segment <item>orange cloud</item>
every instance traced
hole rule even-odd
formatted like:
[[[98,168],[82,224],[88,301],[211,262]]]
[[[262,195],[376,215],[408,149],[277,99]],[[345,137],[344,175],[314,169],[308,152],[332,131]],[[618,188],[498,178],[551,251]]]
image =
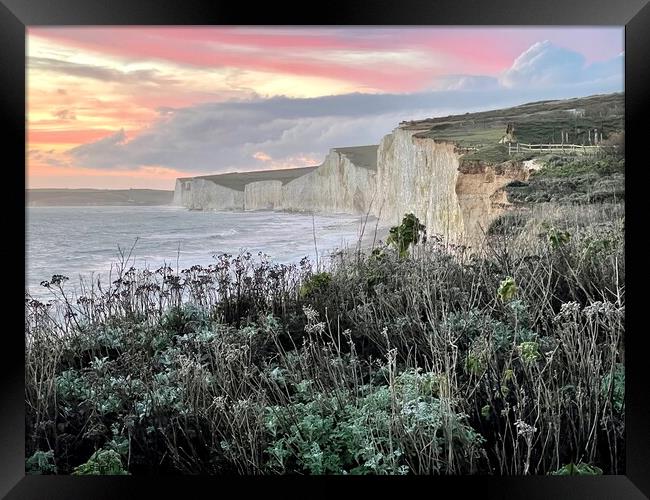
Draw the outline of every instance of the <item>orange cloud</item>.
[[[263,152],[256,152],[252,157],[261,161],[267,162],[272,160],[272,157],[267,154]]]

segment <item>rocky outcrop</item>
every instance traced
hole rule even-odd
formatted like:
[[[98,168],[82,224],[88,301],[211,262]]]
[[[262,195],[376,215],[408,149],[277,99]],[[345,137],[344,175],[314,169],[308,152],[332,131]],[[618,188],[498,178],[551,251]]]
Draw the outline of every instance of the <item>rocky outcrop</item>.
[[[491,223],[500,215],[510,209],[511,205],[507,199],[507,194],[503,188],[512,181],[524,181],[528,179],[530,170],[522,163],[513,161],[509,161],[494,165],[481,162],[462,163],[459,172],[455,188],[467,238],[474,241],[481,238],[487,231]]]

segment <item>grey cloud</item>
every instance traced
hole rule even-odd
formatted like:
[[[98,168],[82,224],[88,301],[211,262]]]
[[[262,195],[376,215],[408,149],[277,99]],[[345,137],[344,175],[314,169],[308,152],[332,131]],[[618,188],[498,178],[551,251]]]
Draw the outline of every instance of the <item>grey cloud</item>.
[[[156,70],[145,70],[123,71],[118,70],[101,66],[80,64],[52,58],[30,57],[28,60],[28,67],[80,77],[95,79],[107,82],[126,83],[151,83],[159,85],[167,85],[178,83],[178,80],[161,76]]]
[[[76,147],[68,151],[71,156],[89,166],[107,167],[114,166],[121,166],[115,161],[118,157],[119,148],[123,147],[126,137],[125,131],[122,128],[120,131],[93,142]],[[108,152],[113,151],[116,155],[112,162],[102,154],[102,152]]]
[[[499,82],[497,78],[483,75],[447,75],[437,79],[433,87],[438,90],[488,90],[498,88]]]
[[[382,136],[390,132],[400,121],[504,107],[542,99],[555,99],[618,91],[616,81],[574,86],[559,86],[544,90],[532,89],[451,90],[408,94],[352,94],[302,99],[279,97],[232,102],[202,104],[178,109],[166,108],[157,122],[137,136],[129,137],[121,131],[93,143],[86,144],[68,151],[78,165],[97,168],[136,168],[140,166],[159,165],[192,172],[215,172],[264,168],[268,165],[252,156],[261,151],[280,163],[302,155],[322,159],[330,148],[378,143]]]

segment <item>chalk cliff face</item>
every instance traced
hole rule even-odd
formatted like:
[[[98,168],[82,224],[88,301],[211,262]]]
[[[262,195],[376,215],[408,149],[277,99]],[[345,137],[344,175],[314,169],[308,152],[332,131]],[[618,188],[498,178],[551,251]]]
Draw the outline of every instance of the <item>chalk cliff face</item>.
[[[426,225],[428,232],[442,234],[452,239],[463,233],[463,218],[455,188],[458,176],[459,159],[460,155],[453,143],[436,141],[432,139],[421,139],[413,136],[418,131],[398,128],[382,139],[378,151],[377,185],[378,201],[374,213],[391,225],[399,224],[406,213],[412,212]]]
[[[275,180],[259,181],[250,183],[245,185],[244,194],[244,204],[243,208],[246,210],[270,210],[278,208],[281,204],[283,188],[281,181]]]
[[[189,193],[184,192],[189,190],[190,182],[183,179],[177,179],[175,183],[175,187],[172,201],[172,205],[177,206],[186,206],[186,201],[187,203],[189,197]],[[184,189],[186,185],[189,188]]]
[[[428,232],[442,235],[447,242],[475,244],[496,217],[509,208],[502,189],[509,181],[528,179],[528,169],[520,163],[509,161],[499,164],[463,160],[463,151],[455,143],[419,135],[417,127],[412,125],[397,128],[376,146],[332,149],[319,167],[294,172],[276,171],[257,172],[177,180],[174,196],[174,204],[194,209],[237,210],[280,210],[304,212],[370,214],[377,216],[384,225],[398,225],[406,213],[413,212],[426,226]],[[235,183],[233,175],[238,175]]]
[[[178,205],[197,210],[239,210],[243,209],[244,201],[244,193],[239,191],[222,186],[208,180],[200,178],[194,178],[192,179],[181,179],[177,180],[174,195],[173,204]]]
[[[282,200],[279,208],[294,211],[311,211],[329,213],[344,213],[363,214],[368,213],[376,193],[376,189],[374,163],[375,147],[367,151],[371,164],[367,167],[356,164],[354,155],[345,151],[353,148],[334,149],[330,151],[322,165],[311,173],[296,179],[283,186],[282,191]]]

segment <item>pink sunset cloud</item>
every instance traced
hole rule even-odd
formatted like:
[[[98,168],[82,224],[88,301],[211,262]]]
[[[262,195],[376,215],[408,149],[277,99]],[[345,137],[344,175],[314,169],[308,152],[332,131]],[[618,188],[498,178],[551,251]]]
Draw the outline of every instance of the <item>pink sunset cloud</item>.
[[[265,33],[261,29],[219,28],[129,28],[30,28],[30,35],[46,38],[77,50],[96,51],[130,60],[150,59],[206,68],[230,67],[272,72],[339,78],[391,92],[415,91],[424,77],[453,72],[492,74],[507,68],[513,59],[536,41],[556,39],[567,48],[579,47],[588,61],[609,58],[622,50],[619,30],[578,29],[579,35],[567,37],[566,29],[515,28],[441,29],[412,28],[404,29],[379,29],[377,35],[362,36],[346,35],[345,30],[320,28],[309,34],[297,29],[295,35],[284,30],[277,35],[270,27]],[[325,64],[319,54],[337,52],[420,52],[423,68],[397,60],[389,66],[330,60]],[[414,78],[406,79],[399,75],[401,68],[409,70]],[[429,63],[436,58],[442,58],[446,62],[444,68]]]
[[[369,48],[367,41],[358,47],[345,46],[342,42],[330,43],[329,38],[315,41],[308,37],[286,37],[280,42],[268,36],[228,37],[227,32],[222,40],[222,32],[212,33],[212,46],[203,40],[209,35],[187,39],[184,35],[186,29],[169,29],[152,33],[149,27],[142,33],[117,29],[96,33],[86,29],[67,29],[62,32],[49,32],[45,34],[47,39],[67,45],[81,51],[97,51],[130,60],[146,59],[169,62],[185,66],[194,66],[204,68],[234,68],[268,72],[346,80],[359,87],[372,87],[391,92],[416,91],[432,72],[430,68],[421,69],[416,66],[397,63],[388,67],[377,65],[365,65],[340,63],[335,60],[324,61],[317,56],[327,50],[384,50],[384,43]],[[412,78],[406,81],[399,68],[407,69]],[[37,28],[29,32],[34,36],[43,36]],[[279,52],[278,48],[286,48],[287,52]]]

